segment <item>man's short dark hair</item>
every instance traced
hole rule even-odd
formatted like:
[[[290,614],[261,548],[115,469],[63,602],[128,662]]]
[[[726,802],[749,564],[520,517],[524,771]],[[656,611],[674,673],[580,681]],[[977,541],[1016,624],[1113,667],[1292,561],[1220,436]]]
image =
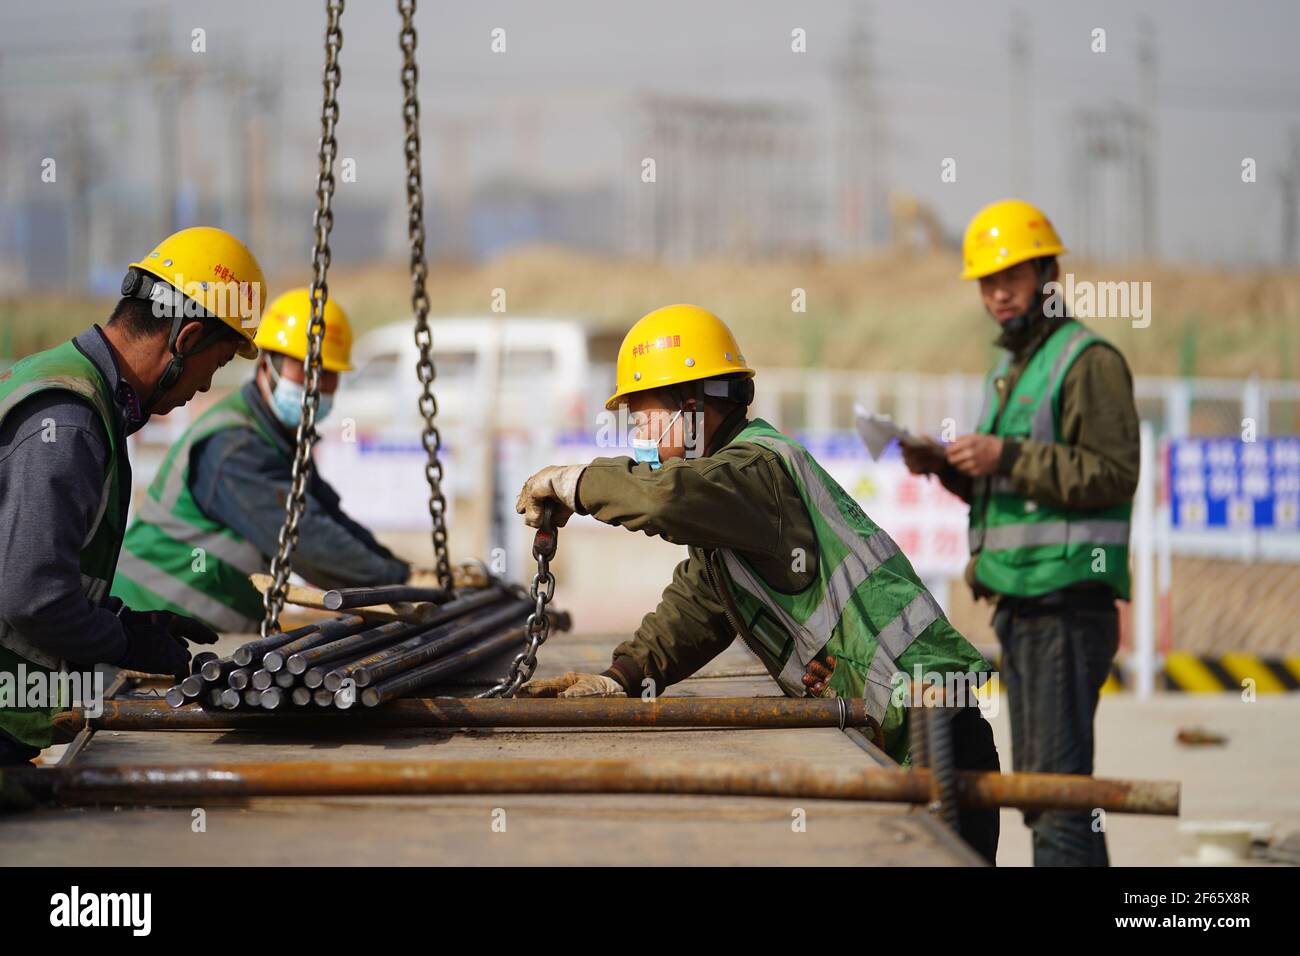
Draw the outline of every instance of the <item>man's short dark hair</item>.
[[[119,326],[131,340],[135,340],[169,335],[173,318],[169,315],[156,315],[153,301],[132,297],[124,297],[119,300],[109,318],[109,324]],[[244,339],[239,332],[218,319],[204,317],[196,320],[203,323],[205,334],[217,330],[225,333],[214,341],[230,341],[239,342]]]

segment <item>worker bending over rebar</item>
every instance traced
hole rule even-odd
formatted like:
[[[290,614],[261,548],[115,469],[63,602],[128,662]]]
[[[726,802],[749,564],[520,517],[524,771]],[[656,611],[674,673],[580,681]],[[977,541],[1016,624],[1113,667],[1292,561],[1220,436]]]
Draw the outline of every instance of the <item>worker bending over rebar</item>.
[[[219,631],[256,631],[263,614],[263,598],[249,581],[249,575],[266,571],[275,552],[291,485],[296,431],[301,415],[311,307],[310,290],[304,287],[281,294],[266,310],[254,341],[262,353],[252,378],[197,419],[170,449],[127,534],[112,592],[133,606],[160,608],[193,615]],[[378,542],[370,531],[345,514],[335,490],[312,468],[292,569],[311,584],[325,588],[401,584],[409,579],[412,567]],[[351,370],[352,327],[341,305],[327,299],[324,312],[318,423],[329,413],[341,374]]]
[[[869,715],[882,727],[884,750],[901,764],[909,763],[908,684],[917,675],[951,685],[987,672],[991,666],[950,624],[897,545],[819,465],[805,448],[762,420],[746,417],[754,394],[753,375],[729,329],[716,315],[693,305],[673,305],[652,312],[631,327],[617,358],[617,389],[605,408],[627,404],[637,426],[633,457],[599,458],[586,465],[547,466],[526,481],[516,508],[536,528],[549,501],[561,525],[575,512],[689,547],[655,610],[645,616],[633,637],[615,648],[611,666],[601,674],[570,673],[524,685],[520,695],[570,697],[657,694],[701,669],[739,634],[789,696],[864,698]],[[970,696],[960,695],[941,711],[951,724],[958,769],[999,770],[991,728]],[[960,834],[991,863],[996,856],[998,812],[972,810],[960,813]]]
[[[218,228],[195,227],[172,234],[139,261],[131,263],[121,286],[122,296],[103,329],[97,324],[68,342],[26,358],[0,374],[0,582],[0,680],[12,686],[44,681],[60,692],[22,707],[7,699],[0,704],[0,766],[27,762],[52,743],[52,715],[68,703],[56,675],[103,662],[150,673],[185,675],[190,657],[186,642],[213,643],[218,637],[201,623],[158,604],[125,602],[108,594],[115,571],[122,572],[121,550],[132,489],[127,438],[156,414],[167,414],[209,388],[214,373],[237,355],[251,359],[265,287],[260,265],[238,239]]]

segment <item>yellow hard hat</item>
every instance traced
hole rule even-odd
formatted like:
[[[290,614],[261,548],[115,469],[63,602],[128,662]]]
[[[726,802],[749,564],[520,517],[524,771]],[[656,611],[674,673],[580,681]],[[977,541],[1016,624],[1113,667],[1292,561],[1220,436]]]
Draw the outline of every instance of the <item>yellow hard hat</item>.
[[[978,279],[1026,261],[1040,257],[1060,255],[1066,252],[1060,238],[1048,217],[1034,205],[1018,199],[1007,199],[992,203],[977,212],[968,225],[963,240],[963,264],[962,279]]]
[[[679,304],[660,308],[642,317],[627,333],[618,352],[616,374],[616,390],[606,403],[606,410],[614,410],[631,393],[737,373],[753,378],[754,372],[748,366],[731,331],[716,315],[698,306]]]
[[[212,227],[191,227],[170,235],[139,261],[130,263],[130,268],[140,270],[166,283],[199,305],[211,315],[237,331],[244,340],[238,353],[245,358],[255,358],[257,354],[254,339],[264,302],[265,280],[259,264],[242,242],[226,231]],[[122,291],[127,294],[128,276]]]
[[[311,293],[307,286],[281,293],[266,309],[255,339],[256,346],[265,351],[282,354],[305,362],[308,354],[308,329],[311,318]],[[325,328],[321,348],[322,369],[333,372],[352,371],[351,358],[352,334],[349,320],[343,308],[331,298],[325,302],[324,319]]]

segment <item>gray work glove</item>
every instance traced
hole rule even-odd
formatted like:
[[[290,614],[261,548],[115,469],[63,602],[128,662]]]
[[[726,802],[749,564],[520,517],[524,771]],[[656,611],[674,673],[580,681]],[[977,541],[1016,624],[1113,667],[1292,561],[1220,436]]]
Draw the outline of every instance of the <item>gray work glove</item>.
[[[534,528],[540,527],[545,503],[549,501],[557,503],[553,508],[553,520],[556,527],[563,527],[577,509],[577,490],[585,465],[545,466],[526,481],[517,499],[516,512],[524,516],[525,524]]]

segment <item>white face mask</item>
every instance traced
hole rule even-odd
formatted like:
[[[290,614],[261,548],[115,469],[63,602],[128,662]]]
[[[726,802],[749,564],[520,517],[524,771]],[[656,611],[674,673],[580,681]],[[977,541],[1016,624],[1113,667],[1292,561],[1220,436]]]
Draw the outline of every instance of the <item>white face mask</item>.
[[[659,454],[659,446],[663,438],[669,434],[674,424],[682,414],[680,408],[663,430],[658,439],[649,438],[645,439],[633,438],[631,442],[635,460],[639,463],[649,463],[653,471],[662,467]]]
[[[301,421],[302,408],[305,386],[301,383],[294,383],[278,373],[268,359],[267,367],[273,386],[270,405],[277,419],[288,428],[296,429]],[[315,422],[322,422],[331,411],[334,395],[321,393],[319,397]]]

